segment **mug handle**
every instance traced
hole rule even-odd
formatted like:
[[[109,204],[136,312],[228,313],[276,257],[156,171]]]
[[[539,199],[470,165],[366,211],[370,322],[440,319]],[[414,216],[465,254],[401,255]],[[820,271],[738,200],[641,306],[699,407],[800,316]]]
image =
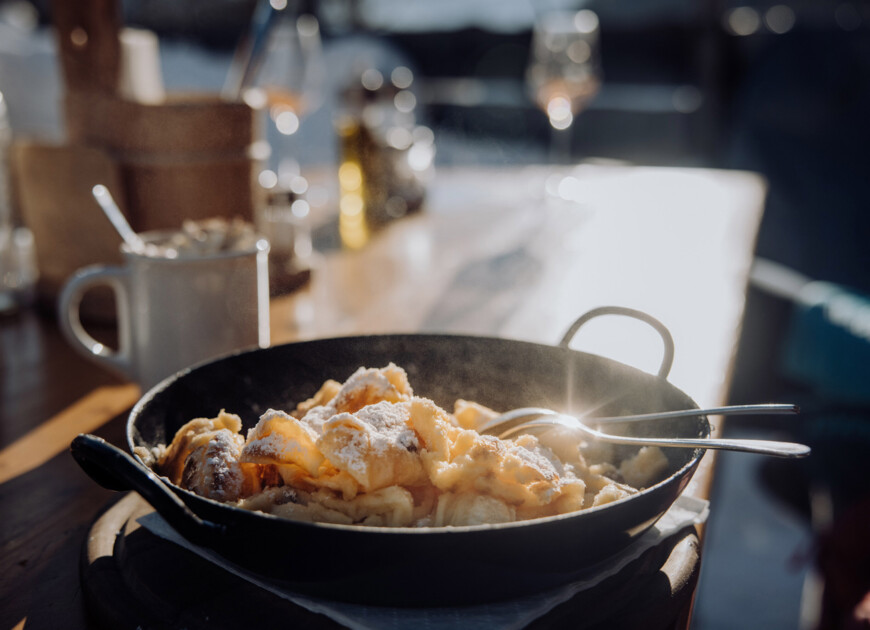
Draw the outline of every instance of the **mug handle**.
[[[85,357],[96,362],[130,380],[135,380],[131,358],[132,343],[128,294],[129,272],[126,268],[114,266],[93,265],[77,271],[65,284],[59,297],[58,316],[61,331],[75,350]],[[108,347],[94,339],[84,328],[81,322],[80,307],[84,295],[88,290],[98,286],[107,286],[114,290],[117,312],[119,346],[117,350]]]

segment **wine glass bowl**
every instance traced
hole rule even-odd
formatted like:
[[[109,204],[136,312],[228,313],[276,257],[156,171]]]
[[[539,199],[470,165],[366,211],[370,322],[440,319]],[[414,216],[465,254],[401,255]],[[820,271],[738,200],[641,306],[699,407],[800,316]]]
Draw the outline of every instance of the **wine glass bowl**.
[[[588,104],[599,91],[601,84],[598,17],[593,11],[586,9],[575,13],[555,12],[543,13],[536,21],[533,29],[529,64],[527,70],[527,83],[534,102],[548,117],[551,127],[556,130],[566,130],[571,126],[575,118]]]
[[[285,10],[274,16],[274,24],[270,27],[262,58],[253,72],[250,79],[242,88],[242,98],[252,108],[268,110],[269,127],[268,132],[271,149],[271,164],[281,183],[286,184],[289,178],[298,176],[299,166],[292,153],[292,147],[286,146],[285,141],[298,132],[304,118],[320,107],[323,98],[324,64],[318,20],[310,14],[295,15]]]

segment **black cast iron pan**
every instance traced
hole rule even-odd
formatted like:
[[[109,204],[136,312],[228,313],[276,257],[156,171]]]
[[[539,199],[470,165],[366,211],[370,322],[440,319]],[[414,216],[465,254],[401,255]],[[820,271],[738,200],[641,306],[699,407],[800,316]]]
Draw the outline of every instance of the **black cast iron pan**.
[[[658,520],[684,489],[703,455],[703,450],[665,449],[670,465],[668,478],[628,499],[575,513],[509,524],[446,528],[378,528],[297,522],[221,504],[177,487],[144,466],[141,461],[93,436],[82,435],[72,442],[72,453],[81,466],[100,484],[115,490],[136,490],[190,542],[208,547],[230,561],[302,593],[346,601],[388,605],[437,605],[485,602],[519,596],[566,583],[589,566],[625,548]],[[132,408],[127,429],[129,448],[168,443],[181,425],[194,417],[213,417],[222,409],[241,415],[247,429],[269,408],[289,409],[313,394],[328,377],[343,381],[360,366],[381,367],[392,361],[406,370],[414,391],[450,410],[456,398],[474,400],[500,410],[523,406],[540,406],[578,411],[595,407],[602,416],[699,407],[691,398],[666,381],[674,350],[666,328],[645,314],[609,306],[585,314],[557,346],[486,337],[427,334],[374,335],[316,340],[239,353],[177,373],[152,389]],[[568,343],[581,324],[599,314],[633,315],[655,326],[665,339],[665,357],[658,375],[654,376],[600,356],[568,349]],[[710,435],[707,417],[697,417],[609,427],[614,432],[693,437]]]

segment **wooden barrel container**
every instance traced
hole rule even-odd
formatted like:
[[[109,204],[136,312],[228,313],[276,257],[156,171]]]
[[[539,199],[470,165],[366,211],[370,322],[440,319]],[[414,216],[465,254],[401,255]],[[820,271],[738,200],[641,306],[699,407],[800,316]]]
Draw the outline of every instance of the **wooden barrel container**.
[[[118,166],[124,189],[123,205],[134,229],[141,231],[179,227],[184,220],[217,217],[238,217],[253,221],[255,209],[262,201],[257,179],[259,165],[253,155],[253,147],[257,139],[257,112],[241,102],[230,102],[211,95],[170,95],[162,104],[147,104],[124,100],[104,93],[69,91],[66,96],[67,128],[71,143],[102,147]]]

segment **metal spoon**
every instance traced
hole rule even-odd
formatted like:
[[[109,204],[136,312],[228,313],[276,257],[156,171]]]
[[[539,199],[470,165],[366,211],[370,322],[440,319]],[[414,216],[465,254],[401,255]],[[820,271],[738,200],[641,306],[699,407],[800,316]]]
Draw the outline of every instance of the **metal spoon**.
[[[114,200],[106,186],[99,184],[92,187],[92,194],[112,224],[116,229],[124,241],[131,249],[135,253],[143,253],[146,247],[144,241],[135,232],[129,224],[126,218]]]
[[[702,409],[671,410],[660,412],[592,418],[588,422],[595,425],[614,423],[633,422],[705,415],[739,415],[762,414],[799,414],[799,406],[794,404],[776,403],[763,403],[761,404],[735,405]],[[505,426],[512,423],[521,422],[534,417],[558,415],[565,415],[551,409],[538,407],[527,407],[511,410],[483,424],[480,431],[485,432],[497,426]]]
[[[804,457],[810,454],[810,448],[801,444],[777,441],[748,439],[700,438],[668,438],[620,436],[604,433],[587,426],[578,418],[547,409],[537,408],[524,408],[511,411],[481,425],[480,432],[494,434],[501,438],[506,438],[531,429],[545,429],[560,426],[575,430],[602,441],[619,444],[730,450],[790,458]],[[594,422],[636,421],[713,414],[758,413],[760,407],[766,413],[796,413],[799,409],[794,405],[753,405],[702,410],[686,410],[629,416],[594,419]]]

